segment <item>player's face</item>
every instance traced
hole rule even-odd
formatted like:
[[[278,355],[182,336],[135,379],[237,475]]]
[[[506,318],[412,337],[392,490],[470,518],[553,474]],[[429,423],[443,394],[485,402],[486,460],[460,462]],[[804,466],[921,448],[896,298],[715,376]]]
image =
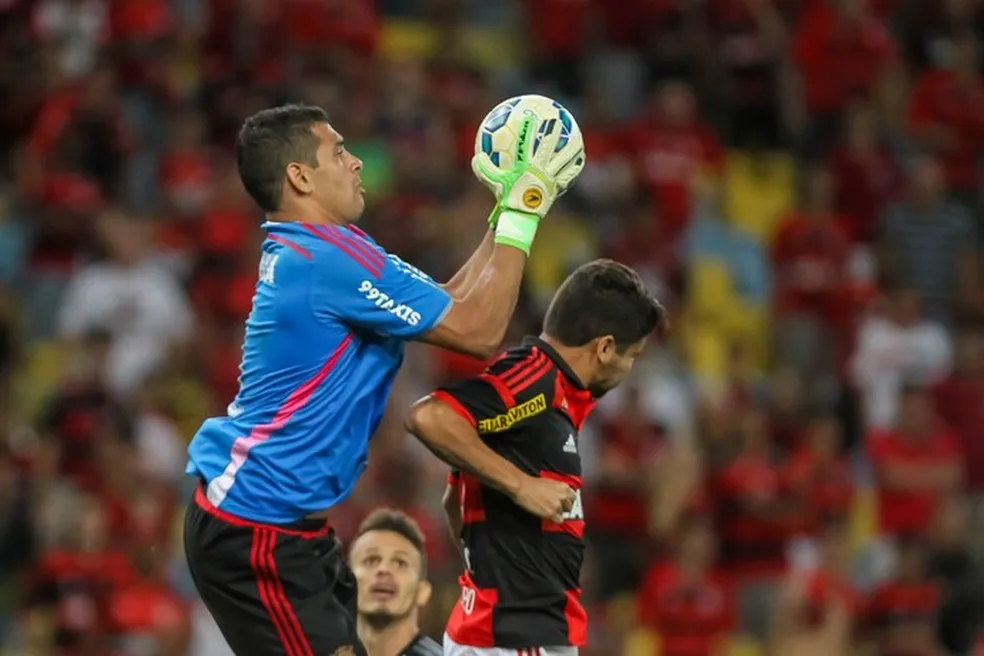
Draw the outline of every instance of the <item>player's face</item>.
[[[612,336],[607,336],[595,342],[595,349],[597,365],[595,374],[587,386],[595,398],[599,398],[622,382],[629,373],[636,360],[643,350],[646,343],[646,337],[626,348],[620,354]]]
[[[361,215],[365,207],[364,192],[360,176],[363,162],[345,148],[343,138],[328,123],[316,125],[313,130],[319,138],[320,143],[317,153],[318,168],[312,171],[314,193],[320,204],[330,215],[347,223],[355,222]]]
[[[391,621],[405,617],[427,602],[430,590],[429,584],[421,579],[422,557],[411,542],[397,533],[389,531],[371,531],[359,537],[353,545],[350,557],[351,565],[358,584],[358,611],[361,616],[371,619]]]

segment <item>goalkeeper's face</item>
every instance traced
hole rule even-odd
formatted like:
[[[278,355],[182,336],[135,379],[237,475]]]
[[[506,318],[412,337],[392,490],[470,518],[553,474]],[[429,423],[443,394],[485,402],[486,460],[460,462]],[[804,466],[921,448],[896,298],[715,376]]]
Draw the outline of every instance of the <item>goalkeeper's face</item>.
[[[360,536],[351,547],[350,562],[358,584],[358,612],[361,617],[378,626],[382,626],[412,615],[430,599],[431,585],[422,578],[423,557],[411,542],[396,532],[385,530],[372,530]]]
[[[361,179],[362,161],[346,149],[343,137],[327,123],[317,125],[312,129],[320,141],[316,156],[318,167],[310,170],[311,180],[311,194],[327,214],[345,223],[355,222],[361,215],[365,207],[364,192]]]
[[[619,350],[611,334],[593,341],[588,345],[593,348],[594,372],[587,382],[587,387],[595,398],[599,398],[622,382],[630,372],[636,360],[643,350],[646,343],[646,338]]]

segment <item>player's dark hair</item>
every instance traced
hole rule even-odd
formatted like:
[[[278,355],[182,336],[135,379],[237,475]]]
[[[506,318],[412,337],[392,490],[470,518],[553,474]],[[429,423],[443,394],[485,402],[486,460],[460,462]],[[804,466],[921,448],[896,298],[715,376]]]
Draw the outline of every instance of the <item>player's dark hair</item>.
[[[291,162],[300,162],[316,168],[319,140],[312,130],[313,125],[328,122],[327,113],[320,107],[298,104],[289,104],[261,111],[246,119],[238,135],[236,146],[238,171],[245,189],[264,212],[272,212],[279,209],[285,177],[285,169]]]
[[[370,513],[360,525],[356,535],[356,539],[370,532],[387,531],[395,533],[403,537],[414,546],[421,556],[421,577],[426,576],[426,553],[425,548],[426,540],[417,522],[405,513],[391,508],[379,508]]]
[[[612,334],[619,353],[655,331],[663,337],[668,329],[668,320],[665,310],[646,288],[640,276],[629,267],[609,259],[599,259],[581,266],[565,280],[555,295],[547,311],[543,327],[546,334],[569,347],[582,346],[597,338]]]

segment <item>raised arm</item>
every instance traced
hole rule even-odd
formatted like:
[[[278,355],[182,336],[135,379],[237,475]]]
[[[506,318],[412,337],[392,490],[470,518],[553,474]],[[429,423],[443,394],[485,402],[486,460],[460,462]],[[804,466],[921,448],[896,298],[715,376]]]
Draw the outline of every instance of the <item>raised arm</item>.
[[[523,251],[503,244],[494,244],[490,257],[471,288],[462,299],[452,299],[450,308],[443,318],[433,329],[421,336],[421,341],[480,358],[486,358],[493,354],[501,343],[513,314],[518,299],[527,257]]]
[[[496,195],[497,205],[494,211],[491,255],[469,290],[466,286],[464,296],[453,300],[449,311],[438,325],[422,337],[423,341],[478,357],[489,357],[499,345],[506,331],[516,305],[526,261],[539,223],[556,199],[573,181],[583,168],[585,160],[580,140],[568,140],[569,148],[559,148],[562,126],[557,120],[546,121],[540,130],[540,120],[534,113],[527,113],[519,130],[515,160],[510,170],[499,169],[485,153],[477,153],[471,164],[476,176]]]
[[[471,289],[491,257],[495,243],[494,238],[495,234],[494,229],[489,229],[485,234],[480,244],[465,263],[443,287],[453,298],[464,298]]]

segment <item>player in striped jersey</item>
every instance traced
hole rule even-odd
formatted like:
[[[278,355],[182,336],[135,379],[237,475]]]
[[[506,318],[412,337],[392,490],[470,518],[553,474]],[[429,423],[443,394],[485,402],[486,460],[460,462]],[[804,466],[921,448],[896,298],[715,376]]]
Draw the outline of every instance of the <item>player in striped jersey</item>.
[[[350,563],[358,584],[357,624],[359,636],[371,656],[439,656],[443,653],[439,644],[420,633],[418,622],[419,611],[428,603],[432,590],[426,578],[425,539],[417,523],[403,512],[387,509],[378,509],[367,517],[360,527],[351,548]]]

